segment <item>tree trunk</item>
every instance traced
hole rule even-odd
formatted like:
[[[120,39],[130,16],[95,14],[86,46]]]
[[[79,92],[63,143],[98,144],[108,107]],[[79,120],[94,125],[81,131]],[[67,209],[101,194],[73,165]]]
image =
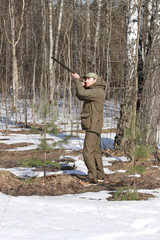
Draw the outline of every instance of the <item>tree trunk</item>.
[[[16,43],[15,36],[15,21],[14,6],[14,2],[15,1],[11,0],[9,2],[9,9],[11,25],[11,38],[12,54],[12,75],[13,91],[13,110],[16,111],[17,107],[17,96],[18,92],[17,94],[18,88],[17,90],[18,84],[18,69],[17,65],[16,50],[16,46],[15,41]]]
[[[60,11],[59,13],[58,26],[56,39],[55,44],[55,52],[54,50],[55,54],[55,58],[57,58],[58,53],[59,41],[60,33],[62,22],[62,18],[63,10],[64,0],[61,0],[60,8],[59,12]]]
[[[58,53],[59,43],[59,41],[61,28],[62,22],[62,18],[63,10],[64,0],[61,0],[60,9],[58,23],[57,36],[56,36],[54,56],[57,60]],[[57,85],[57,89],[58,87],[57,94],[57,104],[56,111],[56,115],[58,114],[59,98],[59,80],[58,78]],[[54,80],[55,78],[55,73],[56,67],[57,65],[55,61],[54,63],[54,67],[53,65],[54,71]],[[55,83],[54,84],[55,86]]]
[[[51,58],[53,55],[53,26],[52,28],[53,22],[53,15],[52,17],[53,13],[53,0],[49,0],[49,42],[50,46],[49,51],[49,83],[50,95],[49,99],[51,104],[53,102],[54,90],[54,83],[55,81],[54,76],[55,78],[54,74],[53,61]]]
[[[74,28],[74,36],[75,52],[75,59],[74,57],[75,61],[75,72],[77,72],[78,74],[79,70],[79,58],[78,54],[79,55],[78,51],[79,51],[78,36],[78,30],[77,15],[77,0],[74,0],[73,7],[73,14],[74,24],[73,22],[74,26],[73,24]]]
[[[9,0],[9,10],[11,26],[11,37],[12,55],[12,73],[13,91],[13,109],[16,113],[16,123],[17,121],[17,107],[18,89],[18,69],[16,53],[16,47],[20,39],[21,33],[23,26],[24,10],[25,4],[24,0],[22,0],[22,5],[21,20],[21,24],[18,32],[17,41],[16,38],[15,34],[16,32],[16,28],[15,24],[16,18],[14,10],[14,0]]]
[[[8,115],[8,61],[9,63],[8,58],[8,41],[6,44],[6,71],[5,86],[5,99],[6,113],[6,131],[8,135],[8,118],[9,120]]]
[[[138,44],[137,40],[139,36],[138,35],[138,7],[139,7],[141,3],[137,0],[131,0],[130,2],[129,9],[129,13],[127,27],[127,56],[126,69],[125,90],[125,96],[123,101],[121,105],[120,114],[120,118],[118,122],[117,128],[117,132],[115,140],[115,148],[124,148],[122,149],[128,148],[127,144],[127,140],[125,139],[124,130],[126,128],[130,128],[131,126],[132,116],[137,114],[136,113],[136,108],[135,106],[137,101],[136,93],[137,95],[137,58],[138,53],[137,48],[138,48],[137,44]]]
[[[94,69],[95,73],[97,71],[96,67],[97,69],[96,65],[97,53],[97,48],[99,36],[100,26],[101,11],[102,0],[101,2],[101,0],[97,0],[98,6],[97,20],[96,29],[95,37],[94,48],[94,58],[93,56]]]
[[[107,51],[105,52],[106,54],[106,66],[107,70],[106,68],[105,80],[107,85],[106,90],[106,96],[108,100],[110,96],[110,87],[111,71],[110,54],[110,43],[111,39],[112,23],[112,0],[110,1],[106,4],[106,39]]]
[[[36,74],[36,70],[37,54],[37,45],[36,36],[34,32],[34,28],[33,30],[33,34],[35,39],[35,55],[33,61],[33,71],[32,86],[32,91],[33,95],[32,102],[32,114],[33,122],[35,125],[36,121],[35,113],[36,99],[36,90],[35,86]]]
[[[91,42],[90,33],[90,0],[88,0],[86,1],[87,5],[87,32],[86,47],[86,69],[85,71],[87,74],[88,70],[88,59],[90,63],[91,59],[90,61],[90,40]]]
[[[43,92],[43,87],[45,87],[45,91],[47,91],[47,79],[46,74],[47,70],[46,69],[47,57],[47,53],[46,38],[45,40],[46,36],[46,9],[45,0],[41,0],[41,8],[42,24],[42,49],[41,47],[42,57],[41,74],[40,91],[40,98],[41,100],[41,96]]]
[[[146,58],[145,71],[145,83],[142,94],[141,105],[140,120],[141,118],[141,127],[142,129],[146,127],[147,125],[149,126],[149,130],[146,137],[145,136],[143,140],[145,144],[148,144],[155,145],[157,141],[157,125],[159,124],[160,108],[160,92],[159,88],[160,84],[160,69],[159,65],[160,59],[160,48],[159,44],[160,40],[160,6],[157,1],[156,9],[156,13],[152,10],[154,22],[152,22],[152,26],[154,26],[153,33],[151,41],[151,47]]]

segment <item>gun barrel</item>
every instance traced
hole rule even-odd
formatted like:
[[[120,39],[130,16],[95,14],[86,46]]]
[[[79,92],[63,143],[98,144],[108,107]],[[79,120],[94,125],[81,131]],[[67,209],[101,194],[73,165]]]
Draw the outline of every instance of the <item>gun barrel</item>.
[[[74,73],[75,73],[73,70],[66,66],[58,60],[53,57],[50,57],[59,64],[66,70],[69,72]]]

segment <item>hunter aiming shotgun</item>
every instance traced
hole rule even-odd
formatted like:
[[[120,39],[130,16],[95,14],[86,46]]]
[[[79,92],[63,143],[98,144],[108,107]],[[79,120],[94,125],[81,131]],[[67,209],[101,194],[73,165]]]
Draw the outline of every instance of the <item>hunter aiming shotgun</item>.
[[[66,66],[62,63],[53,57],[50,57],[59,64],[66,70],[71,73],[75,74],[75,72],[73,70]]]

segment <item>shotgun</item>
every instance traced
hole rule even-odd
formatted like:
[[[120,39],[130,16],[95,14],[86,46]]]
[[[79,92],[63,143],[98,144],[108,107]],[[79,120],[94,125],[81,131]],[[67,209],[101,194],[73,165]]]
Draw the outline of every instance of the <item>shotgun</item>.
[[[53,57],[50,57],[59,64],[66,70],[69,72],[74,74],[75,72],[73,70],[66,66],[62,63]]]

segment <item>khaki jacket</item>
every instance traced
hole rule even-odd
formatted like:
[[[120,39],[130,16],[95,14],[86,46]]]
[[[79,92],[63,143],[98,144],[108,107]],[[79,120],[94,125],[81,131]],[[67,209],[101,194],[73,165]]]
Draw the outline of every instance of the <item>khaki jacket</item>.
[[[81,119],[81,123],[82,129],[89,131],[95,132],[99,134],[101,133],[103,124],[103,111],[104,107],[105,91],[106,84],[105,81],[99,80],[99,79],[90,87],[86,89],[83,87],[81,79],[76,79],[78,80],[75,80],[77,92],[77,96],[79,100],[84,100],[83,109],[82,108]]]

